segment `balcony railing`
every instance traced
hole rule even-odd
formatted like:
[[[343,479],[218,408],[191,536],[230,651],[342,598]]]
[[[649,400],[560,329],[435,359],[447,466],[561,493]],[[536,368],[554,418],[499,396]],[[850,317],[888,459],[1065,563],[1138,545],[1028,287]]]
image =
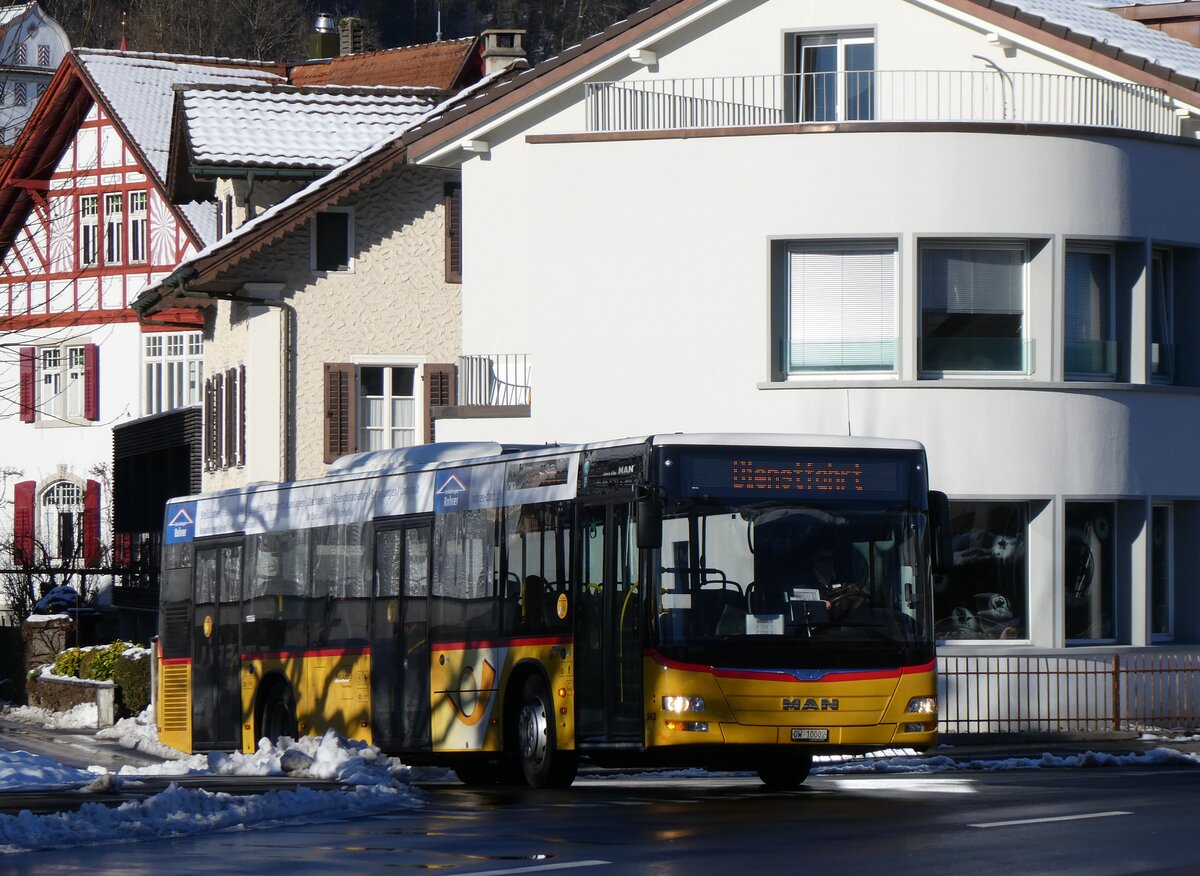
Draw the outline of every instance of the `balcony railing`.
[[[457,365],[457,404],[461,406],[504,406],[529,405],[531,397],[530,380],[530,368],[527,354],[485,354],[460,356]]]
[[[835,123],[999,122],[1113,128],[1143,133],[1179,135],[1181,121],[1165,91],[1153,87],[1079,76],[1038,73],[1014,73],[987,71],[880,71],[662,79],[652,78],[586,84],[587,131],[618,132]]]

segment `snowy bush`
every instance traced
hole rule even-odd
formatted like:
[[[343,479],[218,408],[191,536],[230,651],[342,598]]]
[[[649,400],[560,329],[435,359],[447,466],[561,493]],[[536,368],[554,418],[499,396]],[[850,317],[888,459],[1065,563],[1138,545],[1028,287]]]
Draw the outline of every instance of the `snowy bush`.
[[[150,702],[151,671],[149,652],[143,649],[128,648],[117,658],[113,667],[112,678],[118,689],[120,714],[129,716],[141,713]]]

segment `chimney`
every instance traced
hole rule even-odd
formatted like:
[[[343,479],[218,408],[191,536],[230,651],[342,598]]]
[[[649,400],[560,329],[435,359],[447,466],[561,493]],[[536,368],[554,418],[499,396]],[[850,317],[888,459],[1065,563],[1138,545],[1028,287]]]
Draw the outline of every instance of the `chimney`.
[[[338,27],[340,42],[340,54],[345,55],[363,53],[365,48],[363,24],[361,19],[356,17],[346,17],[339,20]]]
[[[333,16],[325,13],[319,13],[316,17],[314,31],[310,36],[309,43],[309,60],[315,60],[336,57],[338,53],[338,38],[336,22]]]
[[[484,43],[482,56],[484,64],[484,76],[490,75],[503,69],[514,61],[526,58],[523,46],[524,29],[490,29],[484,31],[482,35]]]

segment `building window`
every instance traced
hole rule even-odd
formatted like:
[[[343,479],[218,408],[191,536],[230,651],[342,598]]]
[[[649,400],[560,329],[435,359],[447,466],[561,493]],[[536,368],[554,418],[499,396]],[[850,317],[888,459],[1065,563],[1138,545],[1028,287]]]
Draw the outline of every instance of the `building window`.
[[[14,101],[16,106],[26,106],[28,101],[28,87],[26,82],[16,82],[14,85]]]
[[[1025,244],[922,243],[920,254],[921,337],[920,342],[921,371],[925,373],[965,372],[1028,372],[1024,331],[1025,269],[1027,250]]]
[[[313,218],[312,231],[312,266],[315,271],[339,272],[353,270],[352,253],[353,245],[352,212],[347,209],[321,211]]]
[[[360,395],[359,399],[358,450],[378,450],[413,446],[416,442],[415,367],[396,367],[362,366],[359,372]]]
[[[38,66],[45,67],[51,66],[51,57],[50,46],[46,44],[39,44],[37,47],[37,58]]]
[[[82,556],[83,544],[84,490],[78,485],[69,481],[58,481],[46,488],[42,495],[39,540],[47,556],[52,559],[71,560]]]
[[[97,345],[84,343],[21,348],[19,352],[19,417],[22,422],[70,422],[99,419],[99,357]]]
[[[1112,379],[1117,374],[1117,344],[1115,338],[1114,261],[1111,250],[1092,247],[1071,247],[1066,254],[1065,289],[1065,339],[1064,368],[1068,379]]]
[[[232,232],[234,227],[234,199],[232,194],[227,194],[224,199],[224,234],[228,234]]]
[[[204,454],[206,470],[213,471],[241,466],[246,462],[246,371],[243,365],[210,376],[205,382],[205,431]]]
[[[943,640],[1028,639],[1028,576],[1026,554],[1029,511],[1026,502],[991,502],[955,501],[950,505],[955,565],[935,591],[936,636]]]
[[[99,200],[97,195],[87,195],[79,197],[80,244],[79,253],[81,266],[87,266],[96,265],[98,258],[98,220]]]
[[[130,192],[128,196],[129,216],[129,262],[134,263],[144,263],[147,259],[147,242],[148,238],[147,211],[147,192]]]
[[[870,33],[858,32],[845,34],[803,34],[796,37],[799,78],[798,96],[800,121],[821,122],[870,120],[874,117],[875,52],[874,37]]]
[[[1065,567],[1064,571],[1066,639],[1074,642],[1111,641],[1115,638],[1115,589],[1116,579],[1114,566],[1115,508],[1114,503],[1098,502],[1068,502],[1066,508]]]
[[[787,246],[787,372],[794,374],[814,372],[894,371],[895,367],[896,335],[896,248],[893,242],[794,244]]]
[[[203,348],[201,332],[150,334],[144,335],[144,372],[143,415],[149,415],[201,403],[203,388]]]
[[[122,194],[105,194],[104,201],[105,236],[105,259],[107,264],[119,264],[122,260],[122,249],[124,218]]]
[[[1172,509],[1171,505],[1155,505],[1152,509],[1151,580],[1150,584],[1151,612],[1151,634],[1154,641],[1167,641],[1173,639],[1173,542]]]
[[[330,462],[342,455],[362,451],[407,447],[422,442],[417,431],[420,425],[420,394],[417,368],[410,365],[358,365],[350,363],[325,363],[325,461]],[[435,366],[426,366],[426,379]]]
[[[1171,253],[1161,250],[1155,250],[1152,257],[1150,298],[1151,314],[1151,376],[1157,382],[1169,383],[1173,380],[1174,372],[1173,314],[1173,281]]]

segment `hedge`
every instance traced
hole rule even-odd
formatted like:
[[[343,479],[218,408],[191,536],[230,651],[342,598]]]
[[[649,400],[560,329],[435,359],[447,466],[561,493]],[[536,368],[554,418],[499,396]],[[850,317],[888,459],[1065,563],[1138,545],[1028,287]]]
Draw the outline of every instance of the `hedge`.
[[[54,675],[100,681],[113,680],[117,689],[117,708],[119,716],[136,715],[145,709],[150,700],[150,659],[149,652],[121,640],[105,646],[66,649],[57,655],[52,671]]]

